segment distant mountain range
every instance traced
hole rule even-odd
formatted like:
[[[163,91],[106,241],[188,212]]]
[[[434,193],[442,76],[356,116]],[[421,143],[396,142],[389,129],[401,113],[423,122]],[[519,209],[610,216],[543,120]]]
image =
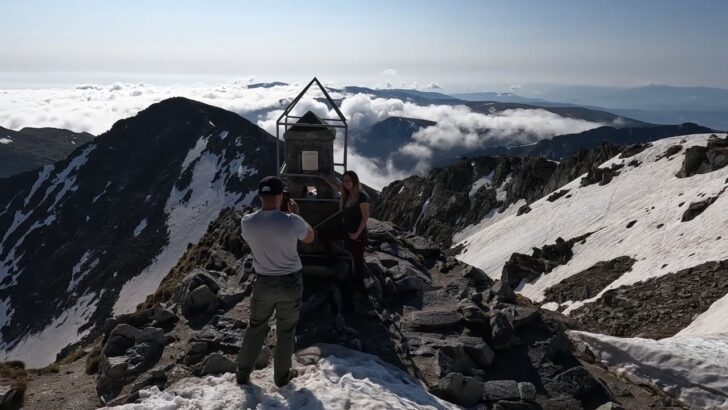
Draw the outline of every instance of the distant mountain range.
[[[676,87],[660,85],[654,85],[632,88],[624,88],[577,86],[535,85],[526,84],[518,90],[519,94],[487,92],[459,94],[451,94],[456,98],[468,101],[487,101],[530,104],[543,107],[566,106],[579,106],[592,109],[601,110],[647,122],[663,124],[678,124],[686,122],[694,122],[713,128],[723,130],[728,129],[728,89],[701,87]]]
[[[492,155],[543,157],[555,160],[561,160],[575,154],[580,150],[595,148],[606,142],[622,146],[645,143],[676,136],[709,133],[714,130],[691,123],[687,123],[679,125],[666,125],[635,128],[618,128],[606,126],[585,131],[580,133],[560,135],[528,145],[495,147],[471,152],[468,156],[473,157],[485,155]],[[448,161],[444,161],[436,163],[437,167],[447,165]]]
[[[24,128],[19,131],[14,131],[0,127],[0,178],[11,176],[62,160],[76,148],[92,140],[94,136],[88,133],[77,133],[69,130],[53,128]]]

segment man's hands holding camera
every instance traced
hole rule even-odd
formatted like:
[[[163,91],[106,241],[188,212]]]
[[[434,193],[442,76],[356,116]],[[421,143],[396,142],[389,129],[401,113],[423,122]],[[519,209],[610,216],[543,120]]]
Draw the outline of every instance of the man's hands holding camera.
[[[294,214],[299,215],[300,210],[298,205],[293,199],[289,199],[287,206],[289,212],[293,213]]]

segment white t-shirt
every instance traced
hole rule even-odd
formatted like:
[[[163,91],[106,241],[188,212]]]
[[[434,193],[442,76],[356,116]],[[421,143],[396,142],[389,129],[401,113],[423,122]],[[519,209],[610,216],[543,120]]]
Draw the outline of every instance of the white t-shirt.
[[[256,273],[269,276],[279,276],[293,273],[302,270],[302,265],[297,250],[297,241],[305,238],[308,233],[308,226],[300,216],[282,212],[278,210],[259,210],[243,217],[241,224],[242,236],[251,249],[253,257],[253,267]]]

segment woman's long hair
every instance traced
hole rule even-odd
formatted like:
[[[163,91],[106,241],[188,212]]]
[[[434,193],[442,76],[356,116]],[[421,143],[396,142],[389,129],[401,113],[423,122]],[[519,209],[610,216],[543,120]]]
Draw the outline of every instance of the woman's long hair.
[[[342,208],[354,204],[358,199],[361,188],[360,181],[358,175],[353,171],[350,170],[343,173],[342,178],[342,191],[341,204]],[[343,185],[343,177],[348,175],[352,181],[352,187],[351,191],[347,190]]]

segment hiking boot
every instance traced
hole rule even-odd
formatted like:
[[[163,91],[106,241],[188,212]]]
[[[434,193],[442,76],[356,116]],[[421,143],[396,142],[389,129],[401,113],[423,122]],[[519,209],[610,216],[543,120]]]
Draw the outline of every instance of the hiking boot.
[[[250,379],[249,375],[247,375],[243,374],[240,370],[236,370],[236,379],[237,383],[242,385],[244,384],[248,384],[250,383]]]
[[[290,369],[286,375],[285,377],[284,377],[280,380],[275,382],[275,383],[278,387],[282,387],[286,385],[294,378],[298,377],[298,371],[295,369]]]

